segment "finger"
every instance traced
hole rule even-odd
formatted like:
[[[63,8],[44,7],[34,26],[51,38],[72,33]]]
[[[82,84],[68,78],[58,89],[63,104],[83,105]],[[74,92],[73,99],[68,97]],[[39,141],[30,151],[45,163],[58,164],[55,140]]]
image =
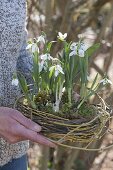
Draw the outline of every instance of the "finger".
[[[11,109],[11,117],[27,128],[37,132],[40,132],[41,130],[41,126],[37,124],[31,120],[27,118],[18,111],[13,109]]]
[[[16,110],[11,108],[3,107],[2,108],[2,112],[4,113],[8,113],[10,117],[19,122],[19,123],[24,125],[25,127],[37,132],[41,131],[41,126],[40,126],[34,122],[24,116],[23,115],[23,114]]]
[[[52,147],[56,147],[56,145],[51,142],[52,141],[46,140],[48,139],[43,136],[37,133],[36,132],[26,128],[23,126],[21,124],[18,128],[18,134],[25,140],[30,140],[37,143],[47,146]]]
[[[56,147],[56,145],[50,141],[45,137],[37,133],[36,138],[34,141],[35,142],[37,142],[42,145],[48,146],[54,148]],[[32,141],[34,140],[32,139],[31,139]]]

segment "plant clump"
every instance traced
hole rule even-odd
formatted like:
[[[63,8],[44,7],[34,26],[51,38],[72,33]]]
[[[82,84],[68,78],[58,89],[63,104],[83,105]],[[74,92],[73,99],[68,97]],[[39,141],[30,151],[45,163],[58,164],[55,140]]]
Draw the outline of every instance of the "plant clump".
[[[104,76],[102,80],[98,81],[98,72],[90,84],[89,82],[89,59],[98,48],[99,48],[100,44],[95,44],[89,47],[84,43],[84,39],[81,39],[77,42],[69,42],[66,40],[67,36],[67,33],[63,34],[62,33],[58,33],[57,41],[54,41],[49,42],[46,38],[45,32],[38,37],[33,40],[34,41],[29,41],[27,48],[32,53],[33,65],[31,75],[33,83],[32,89],[30,89],[24,76],[22,73],[18,73],[18,81],[22,90],[24,95],[27,102],[23,101],[33,108],[39,110],[51,113],[60,115],[64,117],[71,117],[69,118],[78,117],[83,117],[90,118],[94,117],[97,113],[96,106],[89,104],[90,97],[96,94],[104,87],[108,84],[111,84],[111,81],[107,77],[107,75]],[[60,41],[62,48],[56,55],[57,56],[52,56],[51,51],[54,43],[56,43]],[[79,88],[79,92],[74,90],[77,85]],[[14,76],[13,85],[16,79]]]

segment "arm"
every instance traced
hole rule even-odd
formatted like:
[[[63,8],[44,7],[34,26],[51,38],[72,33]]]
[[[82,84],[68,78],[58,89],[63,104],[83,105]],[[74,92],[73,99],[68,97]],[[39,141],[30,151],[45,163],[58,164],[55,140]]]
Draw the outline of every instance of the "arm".
[[[25,56],[20,54],[26,54],[24,43],[26,41],[25,36],[26,38],[25,30],[26,8],[26,1],[24,0],[18,1],[8,1],[4,0],[6,1],[1,1],[0,6],[1,4],[0,19],[0,136],[6,139],[11,143],[14,143],[28,139],[33,141],[39,143],[50,146],[54,145],[38,133],[41,129],[39,125],[37,125],[33,122],[26,118],[19,112],[16,110],[10,108],[13,107],[13,106],[16,99],[21,93],[19,88],[17,85],[17,87],[12,85],[12,80],[14,72],[16,72],[16,67],[18,59],[21,56]],[[22,65],[26,65],[26,62],[25,64]],[[26,59],[28,59],[27,56]]]

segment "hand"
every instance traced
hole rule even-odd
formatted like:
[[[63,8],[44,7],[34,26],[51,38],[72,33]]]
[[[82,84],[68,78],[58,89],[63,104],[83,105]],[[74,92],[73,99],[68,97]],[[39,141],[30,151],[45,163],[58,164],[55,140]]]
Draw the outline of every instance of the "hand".
[[[40,126],[29,119],[25,117],[18,111],[17,110],[6,107],[0,107],[0,137],[2,137],[6,139],[9,143],[15,143],[26,140],[30,140],[37,143],[51,147],[55,147],[55,145],[51,142],[49,141],[43,136],[38,133],[39,132],[41,131],[41,127]]]

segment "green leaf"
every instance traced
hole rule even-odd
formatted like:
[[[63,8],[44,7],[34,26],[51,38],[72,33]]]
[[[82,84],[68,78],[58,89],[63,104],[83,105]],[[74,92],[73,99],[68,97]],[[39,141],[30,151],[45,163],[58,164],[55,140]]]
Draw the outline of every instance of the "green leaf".
[[[96,83],[98,77],[98,73],[97,73],[94,79],[90,89],[92,90],[94,86]]]
[[[95,44],[90,47],[85,51],[85,55],[89,56],[88,57],[93,55],[94,52],[100,47],[100,43],[96,43],[98,44]]]
[[[29,93],[29,92],[26,80],[24,76],[20,73],[18,73],[18,78],[20,85],[21,88],[24,94],[25,95]]]
[[[46,46],[47,53],[50,53],[51,48],[54,42],[55,43],[57,41],[52,41],[47,43],[47,48]]]
[[[18,78],[20,86],[25,97],[30,105],[34,108],[36,108],[36,106],[34,102],[33,100],[32,102],[32,94],[30,94],[30,91],[29,91],[27,83],[25,77],[20,73],[18,73]]]
[[[49,78],[51,78],[55,70],[55,66],[50,67],[51,69],[49,74]]]
[[[39,82],[39,63],[38,54],[36,51],[33,55],[33,68],[32,73],[34,81],[37,87],[38,90]]]

